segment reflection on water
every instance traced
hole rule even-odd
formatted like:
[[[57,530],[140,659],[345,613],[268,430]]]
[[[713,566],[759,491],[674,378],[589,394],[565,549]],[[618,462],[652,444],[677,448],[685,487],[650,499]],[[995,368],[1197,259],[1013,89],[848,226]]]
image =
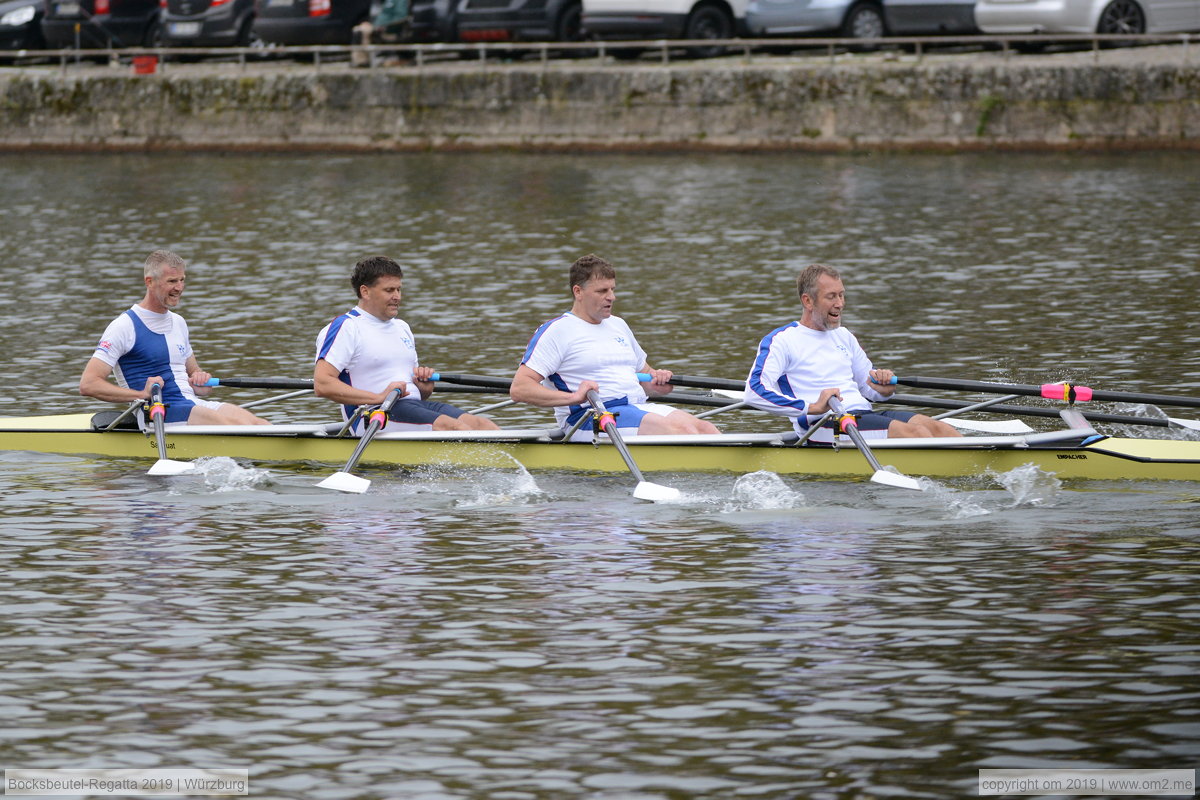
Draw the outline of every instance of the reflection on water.
[[[248,767],[255,796],[330,798],[962,797],[974,793],[979,767],[1172,767],[1196,763],[1200,731],[1195,722],[1197,490],[1194,485],[1061,482],[1034,469],[934,483],[922,494],[851,481],[810,481],[768,474],[662,476],[686,495],[680,506],[638,504],[628,475],[526,472],[518,463],[480,470],[367,468],[372,491],[351,498],[312,486],[339,465],[255,465],[205,458],[196,474],[164,479],[145,475],[149,462],[0,453],[0,637],[0,751],[11,766]],[[0,338],[7,356],[0,414],[91,409],[74,387],[99,331],[139,296],[138,265],[152,247],[171,246],[193,263],[184,307],[202,364],[215,374],[306,376],[316,330],[352,301],[346,274],[363,253],[389,252],[407,265],[405,309],[425,362],[448,371],[508,374],[536,324],[567,307],[566,264],[592,250],[618,263],[620,307],[656,363],[689,373],[740,377],[761,334],[797,313],[791,280],[805,262],[825,259],[848,273],[848,323],[878,360],[905,372],[1040,381],[1061,378],[1150,391],[1198,393],[1200,328],[1194,271],[1200,252],[1198,159],[1185,154],[1102,157],[436,155],[373,157],[0,157],[5,182]],[[314,400],[268,405],[267,416],[329,416]],[[540,411],[497,411],[512,424],[544,424]],[[760,428],[764,418],[747,415],[722,424]]]

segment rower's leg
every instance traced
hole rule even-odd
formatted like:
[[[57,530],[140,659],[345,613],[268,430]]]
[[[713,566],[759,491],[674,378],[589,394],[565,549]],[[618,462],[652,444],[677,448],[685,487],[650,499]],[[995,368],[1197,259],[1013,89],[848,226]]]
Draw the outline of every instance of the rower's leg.
[[[436,431],[493,430],[500,430],[499,426],[489,418],[468,413],[464,413],[456,419],[447,415],[439,415],[432,424],[432,429]]]
[[[709,421],[703,419],[699,419],[688,413],[680,410],[676,410],[665,416],[660,416],[653,414],[646,414],[639,425],[638,430],[639,435],[651,435],[660,434],[675,435],[698,434],[720,434],[719,429]]]
[[[239,406],[229,403],[221,403],[217,409],[210,409],[199,406],[194,406],[189,413],[188,424],[195,425],[267,425],[268,421]]]
[[[888,438],[919,438],[942,437],[958,437],[962,435],[957,429],[947,423],[932,418],[925,415],[917,414],[905,423],[894,419],[888,427]]]

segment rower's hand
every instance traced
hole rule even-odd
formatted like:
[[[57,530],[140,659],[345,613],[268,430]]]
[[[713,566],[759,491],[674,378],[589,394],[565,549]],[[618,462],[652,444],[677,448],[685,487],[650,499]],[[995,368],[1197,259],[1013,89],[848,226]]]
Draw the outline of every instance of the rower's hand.
[[[155,376],[147,378],[142,394],[142,398],[148,400],[151,398],[151,387],[155,385],[164,386],[165,382],[161,376]]]
[[[649,369],[648,373],[652,379],[646,385],[647,394],[658,396],[662,396],[671,392],[675,388],[669,382],[673,376],[672,370],[663,369]]]
[[[807,410],[809,415],[820,415],[830,410],[828,402],[830,397],[836,397],[841,400],[840,388],[826,388],[820,394],[818,400],[810,404]]]
[[[886,369],[874,369],[869,372],[870,382],[876,385],[876,389],[881,395],[889,396],[895,392],[897,387],[892,381],[894,377],[894,372]]]
[[[400,393],[400,397],[404,397],[407,392],[407,388],[408,384],[404,381],[393,381],[387,385],[383,391],[379,394],[377,399],[374,404],[378,405],[383,403],[394,389],[398,389]]]
[[[569,395],[569,402],[564,405],[580,405],[588,402],[587,397],[587,393],[594,390],[598,392],[600,387],[595,381],[587,380],[583,380],[575,391]]]
[[[212,378],[211,374],[199,369],[195,369],[188,377],[188,381],[192,386],[197,395],[206,395],[211,393],[211,388],[207,386],[208,381]]]

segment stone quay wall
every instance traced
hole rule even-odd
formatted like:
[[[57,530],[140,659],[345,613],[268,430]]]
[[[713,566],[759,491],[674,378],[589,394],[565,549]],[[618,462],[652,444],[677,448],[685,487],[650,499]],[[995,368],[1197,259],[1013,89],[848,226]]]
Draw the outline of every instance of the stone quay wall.
[[[136,75],[124,68],[36,66],[0,69],[0,150],[293,150],[392,151],[432,149],[680,149],[858,151],[876,149],[944,150],[1017,149],[1200,149],[1200,57],[1170,47],[1052,56],[1008,56],[984,52],[943,57],[884,54],[847,55],[834,58],[730,58],[667,64],[570,61],[513,64],[456,62],[353,69],[349,64],[169,65],[152,75]]]

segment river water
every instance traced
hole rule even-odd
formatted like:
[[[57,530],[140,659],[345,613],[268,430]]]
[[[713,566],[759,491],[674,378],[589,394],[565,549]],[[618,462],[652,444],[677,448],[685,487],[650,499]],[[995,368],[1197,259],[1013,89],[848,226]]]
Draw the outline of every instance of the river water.
[[[853,481],[816,481],[768,474],[659,476],[686,492],[683,504],[650,506],[631,499],[628,476],[495,470],[372,470],[369,494],[342,497],[312,487],[337,465],[269,465],[208,458],[194,476],[150,478],[142,461],[0,452],[0,763],[7,767],[246,767],[253,797],[445,799],[974,797],[981,767],[1192,768],[1200,755],[1199,483],[1067,482],[1032,470],[942,482],[920,495]],[[0,415],[92,410],[76,392],[78,376],[104,324],[140,297],[140,262],[151,248],[171,247],[191,262],[183,305],[202,366],[217,375],[308,377],[315,332],[354,301],[346,277],[360,256],[386,252],[406,265],[405,309],[424,362],[444,371],[509,375],[535,326],[569,306],[565,269],[576,256],[595,251],[618,265],[618,307],[656,364],[686,374],[742,378],[762,334],[798,315],[793,276],[813,259],[840,266],[849,289],[846,322],[879,364],[902,372],[1200,395],[1200,155],[614,155],[442,154],[335,157],[213,156],[1,156],[0,327],[5,366]],[[327,407],[307,398],[262,407],[271,420],[329,418]],[[786,427],[765,416],[715,417],[728,431]],[[540,410],[496,411],[501,424],[542,424]]]

